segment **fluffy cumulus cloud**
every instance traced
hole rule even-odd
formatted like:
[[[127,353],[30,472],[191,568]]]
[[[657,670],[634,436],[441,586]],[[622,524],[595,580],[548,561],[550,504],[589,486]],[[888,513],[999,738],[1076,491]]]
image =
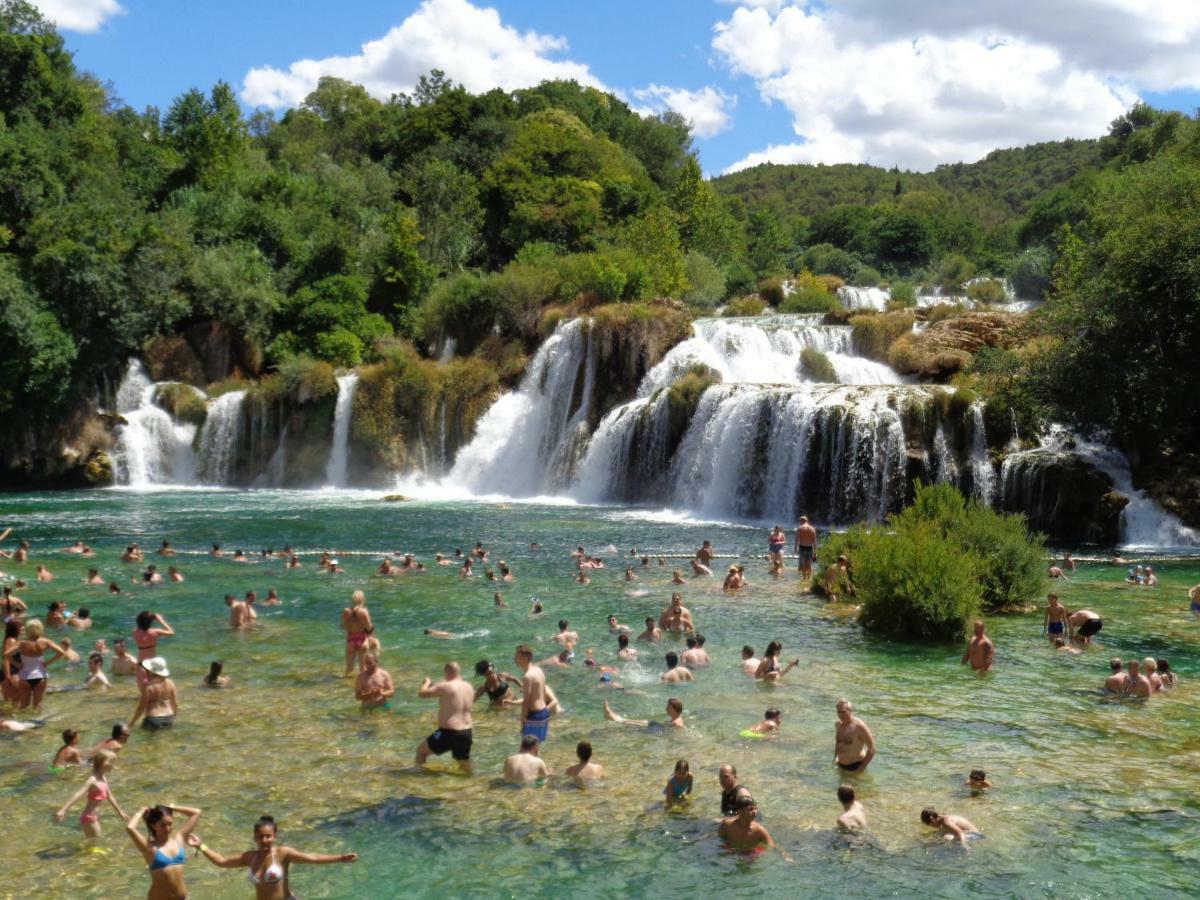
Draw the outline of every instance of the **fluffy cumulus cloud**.
[[[1137,100],[1137,91],[1200,87],[1200,54],[1193,52],[1200,35],[1200,3],[1188,0],[1040,0],[1035,4],[996,0],[950,3],[939,0],[833,0],[779,3],[744,2],[715,27],[713,46],[718,59],[734,73],[753,79],[763,99],[780,104],[789,112],[798,141],[770,146],[736,163],[731,170],[766,162],[866,162],[926,170],[940,163],[975,160],[994,148],[1103,133],[1111,121]]]
[[[701,139],[711,137],[728,130],[732,125],[731,111],[736,104],[736,97],[709,86],[695,91],[652,84],[647,88],[633,91],[633,95],[643,106],[638,109],[642,112],[657,113],[669,110],[680,114],[691,126],[693,135]]]
[[[124,12],[117,0],[34,0],[33,5],[37,7],[44,17],[55,24],[61,31],[92,32],[97,30],[110,18]]]
[[[503,23],[496,9],[476,6],[466,0],[425,0],[415,12],[381,38],[365,43],[358,55],[294,61],[285,71],[274,67],[252,68],[245,78],[241,97],[250,105],[275,107],[296,106],[315,88],[320,77],[333,76],[364,85],[374,95],[383,99],[396,92],[411,92],[419,77],[436,68],[475,93],[497,87],[512,89],[534,85],[547,79],[574,79],[580,83],[601,86],[586,65],[555,57],[567,48],[564,39],[531,31],[523,33]]]

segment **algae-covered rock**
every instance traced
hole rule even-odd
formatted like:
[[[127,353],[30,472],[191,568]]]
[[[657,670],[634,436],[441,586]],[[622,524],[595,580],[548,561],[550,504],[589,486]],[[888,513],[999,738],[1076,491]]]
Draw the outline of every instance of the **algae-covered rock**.
[[[944,380],[967,367],[977,351],[984,347],[1006,348],[1013,343],[1020,320],[1020,316],[1009,313],[987,312],[964,312],[932,323],[923,333],[898,334],[888,350],[886,360],[892,367],[903,374]]]
[[[381,498],[383,502],[388,502],[392,503],[401,502],[410,502],[411,498],[402,494],[388,494]]]
[[[85,482],[91,487],[106,487],[113,484],[115,478],[112,460],[106,452],[97,450],[90,455],[84,464],[83,475]]]
[[[207,416],[207,408],[204,396],[189,384],[178,382],[169,382],[158,386],[153,399],[155,404],[169,413],[178,421],[186,422],[201,426]]]

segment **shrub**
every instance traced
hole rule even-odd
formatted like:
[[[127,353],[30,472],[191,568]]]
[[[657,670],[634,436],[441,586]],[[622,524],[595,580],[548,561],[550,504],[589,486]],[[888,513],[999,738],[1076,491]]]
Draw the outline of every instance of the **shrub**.
[[[757,292],[761,298],[773,307],[778,307],[784,302],[785,298],[783,283],[782,279],[775,277],[761,280],[757,286]]]
[[[339,366],[352,367],[361,363],[363,359],[363,343],[359,337],[347,329],[341,327],[317,334],[313,349],[317,356]]]
[[[903,336],[911,333],[916,317],[909,311],[899,311],[867,316],[855,316],[852,320],[852,341],[858,353],[882,362],[887,362],[890,347],[895,341]]]
[[[854,255],[831,244],[826,243],[812,246],[806,249],[801,258],[802,267],[815,273],[835,275],[843,279],[852,279],[861,266],[860,261]]]
[[[825,313],[839,306],[836,296],[819,287],[801,287],[796,290],[785,299],[780,307],[780,312],[797,314],[810,313]]]
[[[1053,258],[1051,251],[1046,246],[1036,246],[1027,250],[1011,262],[1008,275],[1017,296],[1033,300],[1041,300],[1050,287],[1052,278]]]
[[[751,293],[756,285],[756,279],[753,271],[746,263],[739,261],[727,265],[724,271],[726,282],[726,296],[741,296]]]
[[[890,295],[892,302],[906,306],[914,306],[916,299],[916,288],[913,283],[905,281],[901,281],[895,283],[890,286]]]
[[[873,287],[878,286],[882,279],[882,276],[878,270],[870,266],[864,266],[859,268],[855,275],[853,280],[856,285],[867,287]]]
[[[724,308],[722,316],[729,317],[758,316],[762,314],[767,305],[759,296],[749,295],[741,298],[729,301]]]
[[[826,274],[813,275],[814,281],[828,293],[832,295],[836,295],[839,289],[845,285],[847,281],[836,275]]]
[[[968,286],[967,295],[971,300],[982,303],[1000,303],[1007,299],[1007,295],[1003,283],[996,279],[989,278],[976,281]]]
[[[500,306],[498,293],[489,278],[472,273],[462,273],[437,283],[424,300],[417,314],[417,332],[428,347],[438,346],[447,337],[453,337],[457,340],[460,353],[469,353],[495,325]]]
[[[810,347],[806,347],[801,351],[800,368],[804,377],[810,381],[822,383],[838,383],[837,372],[827,356],[820,351]]]
[[[941,321],[960,316],[967,312],[966,308],[959,304],[940,303],[927,309],[926,316],[926,321],[931,325]]]
[[[975,558],[944,538],[936,528],[925,525],[913,528],[896,528],[894,533],[875,528],[867,535],[854,559],[854,584],[861,603],[859,618],[864,627],[899,637],[925,639],[958,639],[964,635],[979,612],[979,588]]]
[[[685,270],[690,287],[685,293],[683,298],[690,308],[701,312],[711,312],[725,296],[727,280],[722,270],[706,256],[696,251],[690,251],[685,258]]]
[[[938,285],[943,291],[952,292],[960,291],[964,283],[974,275],[975,267],[973,263],[960,254],[951,254],[942,259],[937,266],[936,279]]]
[[[314,359],[307,356],[294,356],[280,363],[277,368],[278,388],[280,395],[288,397],[293,403],[304,404],[315,402],[327,397],[337,395],[337,385],[333,367],[329,362]]]
[[[175,420],[199,425],[204,423],[207,412],[206,402],[203,396],[194,388],[187,384],[176,382],[159,385],[155,393],[154,400],[156,405],[170,413]]]
[[[672,433],[682,435],[690,422],[702,395],[710,386],[721,382],[721,376],[710,368],[701,364],[695,364],[670,387],[667,399],[669,420]]]

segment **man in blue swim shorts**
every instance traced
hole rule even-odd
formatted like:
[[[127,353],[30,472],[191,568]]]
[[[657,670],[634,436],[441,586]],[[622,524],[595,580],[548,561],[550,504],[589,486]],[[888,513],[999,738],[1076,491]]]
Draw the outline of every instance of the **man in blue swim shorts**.
[[[533,650],[527,645],[520,645],[516,651],[514,663],[523,671],[522,688],[523,695],[522,710],[522,735],[531,735],[537,738],[539,744],[544,744],[547,739],[550,714],[547,701],[547,691],[544,671],[538,666],[533,664]]]

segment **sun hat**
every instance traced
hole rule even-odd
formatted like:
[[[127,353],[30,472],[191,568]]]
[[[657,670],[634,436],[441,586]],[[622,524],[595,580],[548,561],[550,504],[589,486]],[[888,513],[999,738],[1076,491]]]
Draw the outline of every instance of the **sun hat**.
[[[170,675],[166,659],[159,656],[144,660],[140,663],[143,669],[153,675],[166,678]]]

